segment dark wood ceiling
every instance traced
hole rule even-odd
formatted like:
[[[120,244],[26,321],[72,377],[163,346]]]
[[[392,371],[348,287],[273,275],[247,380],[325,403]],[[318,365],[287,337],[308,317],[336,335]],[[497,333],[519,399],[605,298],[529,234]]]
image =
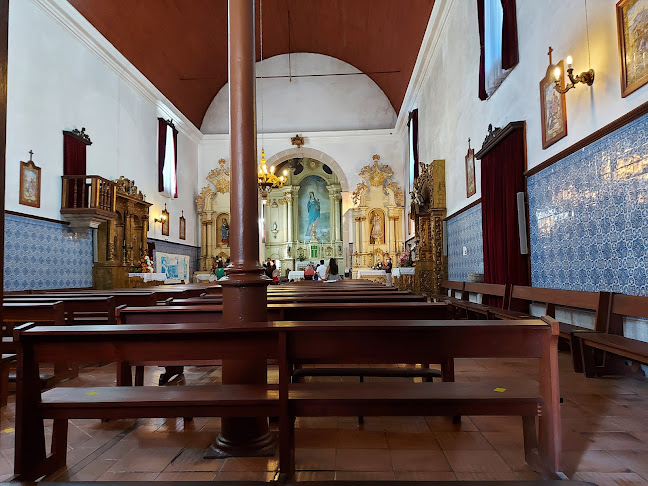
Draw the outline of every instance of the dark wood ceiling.
[[[204,115],[214,97],[227,81],[227,0],[67,0],[133,64],[179,109],[197,126],[201,126]],[[343,60],[369,75],[385,93],[396,111],[400,109],[435,0],[264,0],[263,5],[263,58],[291,52],[307,52],[323,54]],[[259,0],[257,0],[257,60],[260,60],[259,37]]]

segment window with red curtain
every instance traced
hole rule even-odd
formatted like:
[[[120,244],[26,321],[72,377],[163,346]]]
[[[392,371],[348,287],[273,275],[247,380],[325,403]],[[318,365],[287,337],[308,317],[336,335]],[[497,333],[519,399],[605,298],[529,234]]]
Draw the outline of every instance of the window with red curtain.
[[[177,184],[177,136],[178,132],[175,128],[172,121],[158,118],[158,190],[167,196],[176,198],[178,197]]]
[[[89,136],[85,132],[85,127],[81,130],[63,131],[63,176],[86,175],[86,148],[93,143]],[[68,188],[67,207],[71,208],[78,207],[85,207],[88,200],[88,194],[89,188],[84,179],[75,179],[73,178],[68,180]]]
[[[481,155],[481,175],[482,222],[484,253],[484,279],[485,283],[528,285],[528,256],[520,254],[520,248],[517,211],[517,193],[525,191],[524,173],[525,167],[525,135],[524,124],[519,125],[488,151],[485,155]]]
[[[478,28],[480,43],[479,90],[479,98],[484,101],[496,90],[519,60],[518,49],[516,10],[516,0],[477,0],[478,20]]]
[[[408,126],[409,163],[409,188],[413,188],[414,180],[419,176],[419,155],[418,132],[418,108],[409,113]],[[414,234],[414,229],[413,222],[410,215],[408,219],[408,234]]]

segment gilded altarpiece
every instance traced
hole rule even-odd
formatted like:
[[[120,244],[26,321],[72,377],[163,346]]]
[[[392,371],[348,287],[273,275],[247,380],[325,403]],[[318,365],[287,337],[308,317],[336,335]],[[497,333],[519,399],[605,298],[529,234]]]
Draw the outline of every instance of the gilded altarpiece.
[[[230,172],[225,160],[221,158],[218,162],[218,167],[213,169],[206,178],[208,185],[204,186],[195,201],[201,227],[201,254],[198,274],[210,273],[214,260],[220,257],[224,260],[230,257],[229,236],[230,212]]]
[[[370,269],[379,263],[384,263],[388,256],[392,258],[392,263],[396,265],[396,257],[403,243],[404,193],[393,179],[394,171],[386,164],[380,164],[380,155],[373,155],[373,164],[363,167],[359,174],[362,180],[357,186],[352,196],[353,202],[353,253],[352,257],[353,273],[353,278],[358,278],[358,271]]]
[[[145,201],[142,192],[138,190],[135,182],[121,176],[116,182],[117,186],[115,205],[117,217],[99,225],[97,232],[97,260],[93,267],[93,287],[97,289],[128,288],[141,284],[141,279],[131,281],[128,276],[134,266],[139,265],[142,256],[147,249],[147,238],[149,223],[149,209],[152,204]]]
[[[419,294],[439,292],[441,282],[447,273],[447,262],[443,256],[443,221],[446,215],[445,160],[436,160],[429,164],[420,163],[420,173],[415,181],[411,195],[411,212],[415,220],[415,232],[418,242],[417,261],[415,262],[414,291]]]

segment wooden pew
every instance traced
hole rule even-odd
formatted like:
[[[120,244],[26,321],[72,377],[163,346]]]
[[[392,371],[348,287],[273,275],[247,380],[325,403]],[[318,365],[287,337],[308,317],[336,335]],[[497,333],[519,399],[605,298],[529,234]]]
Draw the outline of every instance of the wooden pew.
[[[464,282],[464,286],[461,299],[456,299],[451,302],[456,308],[461,309],[465,312],[465,318],[478,318],[487,319],[491,318],[491,313],[503,308],[509,304],[509,293],[510,289],[509,285],[499,284],[468,282]],[[500,306],[495,306],[484,303],[483,297],[495,297],[500,299]],[[473,302],[469,300],[471,294],[482,295],[482,303]]]
[[[648,364],[648,343],[623,336],[623,317],[628,317],[648,319],[648,297],[642,296],[633,296],[613,293],[611,299],[611,303],[606,333],[580,332],[573,335],[574,347],[579,346],[582,352],[583,367],[585,376],[590,377],[602,376],[612,374],[628,374],[628,368],[620,357],[636,361],[640,363]],[[604,352],[602,356],[596,356],[596,349]]]
[[[176,387],[115,387],[55,388],[42,393],[38,380],[38,364],[62,355],[69,356],[80,362],[97,360],[110,361],[121,359],[173,360],[184,361],[192,359],[278,359],[277,334],[267,322],[254,324],[249,322],[242,328],[201,324],[172,325],[78,326],[46,327],[27,325],[17,328],[15,336],[20,348],[16,416],[15,472],[21,480],[32,480],[55,471],[66,464],[68,420],[78,418],[144,418],[188,416],[223,417],[278,416],[278,391],[270,385],[219,385]],[[53,419],[52,454],[46,457],[43,419]]]
[[[513,285],[510,295],[509,309],[525,306],[529,311],[532,304],[545,305],[540,314],[556,318],[556,307],[575,309],[581,309],[595,312],[594,322],[594,332],[606,332],[607,322],[611,295],[607,292],[594,292],[554,289]],[[576,372],[583,372],[581,351],[580,346],[576,346],[571,342],[575,333],[591,331],[593,330],[564,322],[560,322],[560,337],[569,343],[572,356],[573,367]],[[492,315],[502,319],[508,312],[512,319],[520,318],[510,311],[501,311]]]
[[[280,355],[286,359],[280,362],[280,470],[290,479],[294,471],[294,419],[299,416],[412,415],[509,415],[522,417],[526,461],[539,471],[554,476],[560,471],[561,439],[557,346],[558,323],[548,318],[549,324],[540,320],[514,321],[408,321],[378,322],[374,321],[320,322],[275,322],[275,326],[283,331],[280,335]],[[505,378],[469,383],[415,383],[393,382],[367,383],[314,383],[295,384],[290,382],[291,370],[294,365],[331,363],[396,363],[408,360],[423,362],[437,362],[457,357],[462,358],[537,358],[540,372],[540,385],[531,380],[514,380]],[[539,421],[539,442],[535,451],[536,416]]]
[[[334,295],[318,295],[270,296],[267,297],[267,303],[272,304],[301,303],[338,303],[357,302],[361,303],[378,302],[426,302],[428,297],[421,295],[415,295],[411,294],[378,296],[374,295],[348,295],[344,294]],[[182,299],[168,299],[165,303],[168,305],[194,305],[217,304],[219,305],[223,303],[222,297],[200,297],[202,298]]]
[[[74,295],[62,296],[58,294],[52,297],[44,295],[33,294],[25,297],[15,297],[15,296],[4,298],[8,302],[42,302],[42,303],[59,301],[63,303],[66,321],[67,324],[102,323],[114,324],[116,322],[115,317],[115,298],[111,296],[80,296]]]
[[[464,288],[465,282],[443,280],[441,283],[441,293],[437,294],[430,294],[429,296],[433,301],[442,302],[454,302],[463,298],[464,292]],[[461,293],[461,295],[458,299],[456,296],[457,291]]]

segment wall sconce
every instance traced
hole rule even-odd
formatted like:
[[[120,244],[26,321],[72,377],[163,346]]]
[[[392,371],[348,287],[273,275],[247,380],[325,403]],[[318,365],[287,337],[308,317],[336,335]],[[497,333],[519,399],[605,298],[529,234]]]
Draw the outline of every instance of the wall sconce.
[[[595,77],[595,73],[593,69],[575,76],[573,74],[573,69],[572,65],[573,61],[572,57],[568,56],[566,60],[567,66],[567,73],[570,83],[565,85],[565,89],[561,87],[561,77],[562,75],[560,67],[556,67],[554,71],[555,84],[555,88],[559,93],[563,94],[575,87],[576,84],[581,83],[591,86],[593,84]]]
[[[164,209],[161,214],[160,218],[156,218],[155,217],[154,222],[158,223],[157,222],[164,224],[163,225],[168,221],[168,214],[169,214],[166,207],[166,202],[165,205]]]

